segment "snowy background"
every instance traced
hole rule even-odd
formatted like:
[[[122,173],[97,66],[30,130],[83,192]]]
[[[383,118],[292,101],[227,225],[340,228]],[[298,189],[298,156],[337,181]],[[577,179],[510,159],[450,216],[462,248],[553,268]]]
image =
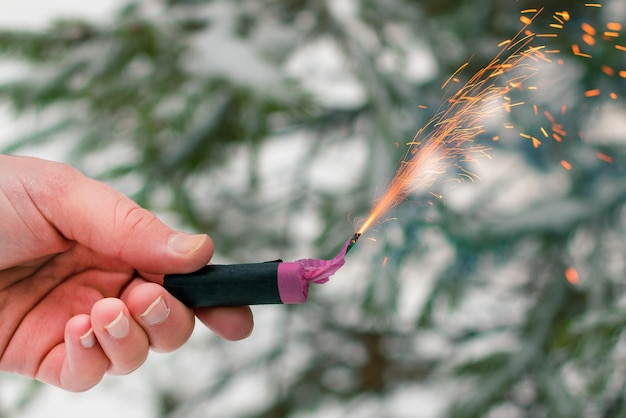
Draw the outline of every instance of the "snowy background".
[[[616,253],[624,239],[624,211],[613,214],[618,227],[602,230],[605,221],[592,215],[623,189],[623,177],[613,174],[589,191],[571,193],[589,178],[576,176],[590,166],[601,177],[608,169],[596,161],[588,148],[581,147],[580,171],[569,172],[558,164],[561,149],[545,148],[538,151],[504,146],[471,168],[482,181],[462,183],[438,190],[446,195],[438,210],[419,209],[435,219],[418,219],[419,231],[408,233],[406,222],[420,203],[399,208],[398,218],[371,234],[378,242],[363,240],[344,269],[330,283],[317,289],[307,317],[303,309],[288,316],[284,307],[255,307],[256,329],[251,338],[239,343],[220,343],[199,325],[185,348],[173,354],[151,354],[146,364],[131,376],[106,378],[99,386],[83,394],[71,394],[9,375],[0,379],[0,410],[8,416],[37,417],[52,415],[133,418],[158,416],[168,395],[186,402],[177,417],[211,417],[240,416],[260,411],[292,389],[288,386],[323,350],[336,351],[343,365],[325,368],[317,378],[325,387],[349,393],[359,366],[367,362],[367,356],[351,332],[386,336],[381,348],[398,380],[390,378],[383,394],[360,393],[341,401],[331,396],[321,397],[316,406],[296,411],[295,417],[442,417],[449,400],[469,389],[481,387],[473,381],[450,378],[455,366],[494,353],[522,353],[537,350],[535,337],[519,340],[524,331],[536,325],[541,330],[550,321],[526,322],[527,316],[544,318],[541,305],[550,309],[550,301],[537,304],[537,293],[571,298],[564,310],[578,307],[578,293],[589,292],[596,303],[606,282],[618,283],[623,277],[624,257],[610,257],[610,262],[595,263],[597,254]],[[314,154],[317,143],[310,132],[295,131],[266,141],[256,155],[263,198],[271,202],[288,201],[293,186],[287,182],[301,173],[300,162],[307,161],[305,182],[324,195],[346,191],[364,175],[371,175],[380,188],[397,163],[384,149],[372,149],[405,139],[393,137],[377,143],[370,138],[383,135],[362,119],[341,141],[329,140]],[[388,117],[392,126],[400,119],[415,129],[420,118],[385,106],[384,93],[355,76],[368,77],[347,64],[337,44],[323,37],[294,52],[285,66],[289,75],[301,80],[318,102],[334,111],[350,111],[373,99],[381,112],[366,115],[371,119]],[[381,52],[378,70],[401,74],[403,91],[437,77],[447,78],[432,50],[438,47],[450,61],[459,54],[463,60],[474,53],[489,56],[493,52],[455,50],[454,21],[446,21],[449,38],[425,40],[431,27],[419,28],[421,37],[411,37],[404,25],[392,25],[384,30],[393,45],[381,45],[355,16],[356,0],[327,1],[336,17],[364,45]],[[200,53],[185,64],[199,72],[226,75],[241,84],[252,86],[275,75],[258,64],[249,46],[229,36],[233,3],[214,1],[211,16],[223,14],[212,29],[194,42]],[[574,403],[560,392],[566,384],[573,394],[585,394],[585,364],[561,359],[583,350],[576,346],[565,355],[559,350],[564,338],[554,341],[556,354],[537,357],[552,367],[550,376],[539,375],[538,384],[523,374],[506,399],[486,416],[522,418],[545,393],[554,393],[555,403],[571,408]],[[4,1],[0,27],[42,28],[54,17],[82,16],[102,23],[123,1]],[[211,176],[211,182],[198,182],[197,189],[207,202],[206,213],[220,211],[214,184],[233,190],[244,187],[248,150],[241,146],[231,160]],[[308,256],[324,222],[316,207],[304,204],[285,221],[285,229],[302,239],[279,255],[284,258]],[[625,130],[622,102],[595,111],[591,145],[623,144]],[[556,98],[568,100],[584,90],[577,65],[567,66],[540,81],[553,87],[538,100],[545,105]],[[38,116],[25,116],[15,121],[0,109],[0,141],[9,141],[42,122]],[[626,362],[623,335],[609,357],[615,366],[607,393],[618,393]],[[434,288],[445,295],[434,302],[431,328],[416,331],[416,320]],[[288,29],[273,26],[254,41],[262,51],[268,44],[279,51]],[[258,219],[243,219],[235,207],[219,220],[243,231],[259,224]],[[441,366],[427,378],[414,378],[398,369],[421,362]],[[562,260],[580,267],[582,281],[578,289],[566,288]],[[114,149],[86,168],[96,174],[128,150]],[[64,149],[55,141],[53,145],[25,152],[53,159],[65,159]],[[282,224],[280,205],[276,213],[260,213],[270,229]],[[202,389],[220,386],[220,379],[237,370],[236,380],[225,383],[215,398]],[[482,244],[481,235],[496,242],[495,249],[474,252],[472,245]],[[610,18],[625,16],[623,1],[610,2]],[[217,262],[239,261],[242,251],[216,254]],[[266,363],[257,360],[270,358],[282,340],[288,353]],[[562,248],[554,249],[553,235],[566,234],[575,225]],[[371,299],[369,307],[378,317],[354,302],[365,294]],[[319,331],[320,337],[302,336],[293,330],[310,328]],[[228,43],[221,60],[212,59],[211,50]],[[320,323],[330,315],[340,330],[333,332]],[[584,223],[579,229],[576,222],[588,218],[603,231],[601,235]],[[22,68],[0,68],[0,77],[11,76]],[[137,183],[114,184],[125,192],[132,193]],[[545,243],[526,231],[548,231]],[[256,256],[269,259],[277,255],[260,247]],[[305,28],[313,21],[304,13],[299,25]],[[386,302],[397,292],[397,305],[390,309]],[[585,401],[585,411],[597,411],[599,406]],[[392,256],[387,268],[382,267],[385,251]],[[553,75],[570,79],[564,84],[554,83]],[[467,293],[455,300],[455,291],[455,285]],[[380,190],[364,190],[367,201]],[[583,326],[588,316],[572,314]],[[436,102],[442,93],[437,85],[432,100]],[[164,211],[165,220],[174,224],[176,218]],[[555,324],[554,335],[567,332]],[[350,231],[349,221],[343,220],[343,231]],[[601,312],[602,305],[592,305],[592,312]],[[473,10],[473,18],[479,19],[481,10]],[[596,351],[590,349],[593,369]],[[494,46],[501,38],[486,42]],[[624,297],[614,304],[624,306]]]

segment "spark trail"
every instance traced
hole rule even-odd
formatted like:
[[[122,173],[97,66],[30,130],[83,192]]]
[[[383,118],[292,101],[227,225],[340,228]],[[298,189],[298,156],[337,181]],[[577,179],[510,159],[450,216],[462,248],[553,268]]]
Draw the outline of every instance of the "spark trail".
[[[459,79],[469,65],[469,61],[462,65],[442,86],[443,90],[451,89],[452,93],[440,106],[431,120],[417,132],[412,141],[407,143],[407,150],[394,176],[383,195],[375,201],[368,215],[356,232],[360,236],[372,226],[383,220],[384,216],[416,190],[430,187],[454,167],[458,174],[455,178],[460,181],[464,178],[474,180],[475,176],[464,167],[479,157],[489,157],[490,147],[477,143],[477,139],[487,132],[487,123],[495,118],[504,116],[525,103],[512,98],[518,91],[536,94],[537,87],[528,82],[539,72],[540,64],[564,63],[562,59],[555,56],[563,53],[557,49],[549,49],[541,40],[558,37],[558,32],[571,19],[568,11],[555,12],[548,33],[536,33],[529,29],[543,9],[527,9],[521,11],[520,20],[524,26],[514,37],[499,44],[500,50],[490,63],[479,70],[462,85]],[[541,127],[538,136],[520,132],[520,137],[529,140],[536,149],[547,139],[561,142],[567,133],[552,114],[545,110],[542,115],[548,122],[548,127]],[[594,45],[597,31],[588,24],[582,26],[583,33],[582,40],[587,45]],[[602,35],[604,39],[612,37],[623,26],[610,22]],[[571,48],[574,56],[590,58],[590,54],[582,51],[575,43]],[[605,66],[603,70],[607,75],[622,75],[617,71]],[[600,94],[599,90],[585,92],[585,97],[594,97]],[[597,158],[610,163],[610,156],[598,154]],[[566,169],[571,169],[571,164],[563,159],[560,164]],[[502,127],[510,129],[516,128],[509,122],[504,122]],[[534,115],[539,115],[538,107],[533,105]],[[587,7],[599,7],[594,2]],[[622,46],[616,43],[615,48],[621,50]],[[616,93],[612,92],[610,97],[615,99]],[[492,140],[497,141],[500,136],[494,136]]]
[[[396,173],[382,197],[375,203],[368,216],[357,232],[362,234],[382,217],[401,202],[412,192],[422,187],[430,186],[452,166],[458,168],[462,176],[473,179],[473,175],[463,168],[463,164],[470,161],[479,155],[488,156],[489,148],[476,143],[476,138],[486,131],[484,124],[486,118],[492,117],[507,111],[519,104],[511,102],[507,95],[514,89],[520,89],[526,81],[535,75],[537,71],[531,64],[535,61],[547,59],[543,46],[533,46],[531,41],[536,37],[525,34],[525,29],[540,12],[536,11],[528,20],[524,28],[513,38],[500,44],[501,49],[494,59],[486,66],[481,69],[443,103],[438,112],[407,144],[407,152]],[[459,82],[457,78],[470,63],[466,62],[443,84],[442,89]]]

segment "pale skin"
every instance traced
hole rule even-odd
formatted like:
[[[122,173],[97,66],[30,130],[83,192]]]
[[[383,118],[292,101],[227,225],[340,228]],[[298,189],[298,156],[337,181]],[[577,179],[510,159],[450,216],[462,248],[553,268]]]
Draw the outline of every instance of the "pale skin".
[[[105,374],[121,375],[132,372],[144,362],[150,349],[166,353],[179,348],[190,337],[194,324],[194,314],[214,332],[228,340],[238,340],[246,337],[252,332],[253,320],[249,307],[213,308],[189,310],[160,286],[165,274],[191,272],[207,264],[213,253],[213,243],[207,235],[189,235],[170,229],[153,215],[107,185],[88,178],[68,165],[32,158],[0,155],[0,371],[21,374],[72,391],[86,390],[98,383]]]

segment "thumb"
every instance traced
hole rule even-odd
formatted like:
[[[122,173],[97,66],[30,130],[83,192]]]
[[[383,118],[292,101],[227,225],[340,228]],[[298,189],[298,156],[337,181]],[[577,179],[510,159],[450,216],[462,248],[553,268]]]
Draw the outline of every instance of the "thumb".
[[[119,260],[142,272],[158,274],[182,273],[196,270],[207,264],[213,253],[213,242],[207,235],[191,235],[175,231],[164,224],[151,212],[138,206],[135,202],[105,184],[86,177],[77,170],[65,164],[44,162],[46,174],[44,178],[38,175],[39,182],[24,182],[37,190],[29,192],[31,197],[43,215],[66,239],[77,242],[99,253]],[[37,165],[37,172],[41,172],[42,165],[40,161]]]

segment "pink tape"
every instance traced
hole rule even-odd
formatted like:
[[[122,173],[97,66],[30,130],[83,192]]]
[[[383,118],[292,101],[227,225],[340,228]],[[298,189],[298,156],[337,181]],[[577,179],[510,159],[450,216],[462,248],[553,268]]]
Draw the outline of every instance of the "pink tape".
[[[278,277],[278,289],[282,303],[287,304],[295,304],[304,303],[307,299],[309,287],[311,283],[321,284],[327,282],[331,276],[343,266],[345,262],[345,252],[350,242],[349,240],[332,260],[306,259],[300,260],[293,262],[284,262],[279,264],[277,273]]]

